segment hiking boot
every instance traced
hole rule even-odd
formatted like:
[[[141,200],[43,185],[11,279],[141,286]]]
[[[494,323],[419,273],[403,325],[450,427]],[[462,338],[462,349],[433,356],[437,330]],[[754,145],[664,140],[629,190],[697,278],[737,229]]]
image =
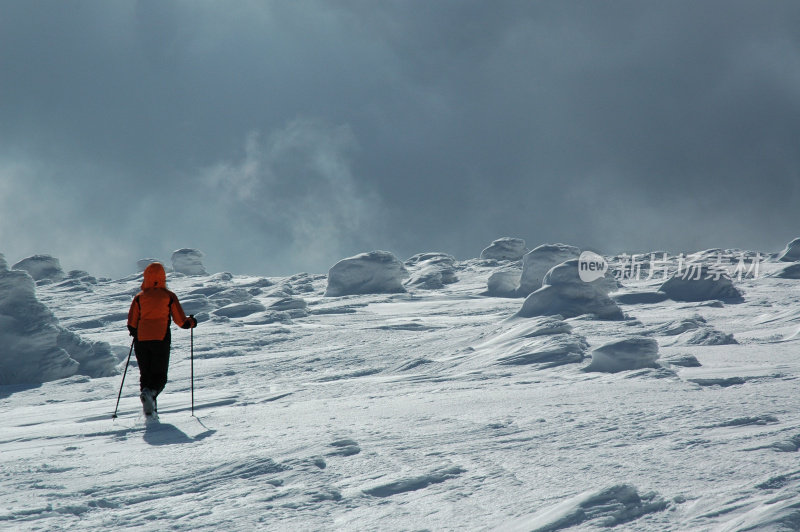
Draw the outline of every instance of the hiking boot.
[[[143,405],[144,415],[152,415],[156,410],[156,405],[153,391],[148,388],[144,388],[141,392],[140,397]]]

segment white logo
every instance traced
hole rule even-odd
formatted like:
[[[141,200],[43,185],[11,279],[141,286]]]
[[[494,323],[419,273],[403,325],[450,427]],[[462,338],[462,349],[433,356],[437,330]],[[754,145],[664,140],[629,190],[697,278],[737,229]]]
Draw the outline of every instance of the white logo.
[[[579,257],[578,262],[579,275],[581,280],[588,283],[603,277],[608,269],[608,264],[604,257],[596,253],[589,251],[583,251]]]

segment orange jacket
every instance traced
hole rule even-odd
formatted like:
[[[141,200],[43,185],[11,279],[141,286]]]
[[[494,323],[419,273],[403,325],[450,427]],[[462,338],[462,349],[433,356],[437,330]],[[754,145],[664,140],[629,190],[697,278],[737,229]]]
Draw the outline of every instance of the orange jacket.
[[[176,295],[166,288],[166,273],[161,263],[150,263],[144,271],[144,279],[141,286],[142,290],[134,298],[128,314],[128,325],[137,329],[136,339],[140,341],[157,340],[164,340],[168,332],[170,317],[179,326],[185,326],[187,318]]]

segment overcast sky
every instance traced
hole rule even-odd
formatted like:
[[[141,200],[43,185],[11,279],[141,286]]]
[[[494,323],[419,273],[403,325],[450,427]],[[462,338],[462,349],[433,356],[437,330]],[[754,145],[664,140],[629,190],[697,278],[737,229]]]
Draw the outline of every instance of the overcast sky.
[[[800,232],[800,3],[792,1],[507,1],[499,0],[225,1],[0,1],[0,249],[10,263],[39,252],[59,257],[65,269],[85,269],[96,275],[119,276],[134,272],[136,259],[154,257],[168,262],[171,251],[185,246],[204,250],[208,270],[269,275],[326,271],[338,259],[372,249],[388,249],[403,259],[417,252],[446,251],[461,259],[477,256],[490,241],[501,236],[524,237],[530,246],[558,241],[609,253],[664,249],[679,252],[720,246],[776,251]]]

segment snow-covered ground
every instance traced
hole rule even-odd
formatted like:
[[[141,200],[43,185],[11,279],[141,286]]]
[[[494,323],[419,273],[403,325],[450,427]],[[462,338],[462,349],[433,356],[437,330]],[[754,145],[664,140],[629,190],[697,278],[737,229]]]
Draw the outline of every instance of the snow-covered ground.
[[[587,530],[614,524],[617,530],[796,530],[800,528],[800,334],[800,281],[767,276],[787,265],[776,260],[762,265],[759,278],[733,282],[743,296],[743,302],[678,302],[634,296],[617,300],[628,319],[515,317],[524,300],[483,296],[489,276],[509,264],[478,259],[454,263],[455,281],[433,290],[407,285],[408,293],[325,297],[326,276],[301,274],[286,278],[169,274],[168,285],[201,321],[194,335],[194,418],[191,414],[190,332],[174,328],[170,381],[159,399],[160,423],[146,423],[141,413],[135,359],[128,370],[117,420],[111,419],[129,346],[124,317],[141,278],[39,283],[35,295],[65,327],[89,342],[109,342],[119,361],[120,374],[109,377],[74,376],[37,385],[0,385],[0,530]],[[651,338],[658,342],[658,366],[610,373],[587,370],[593,349],[631,337],[653,357]],[[620,290],[657,290],[658,281]]]

